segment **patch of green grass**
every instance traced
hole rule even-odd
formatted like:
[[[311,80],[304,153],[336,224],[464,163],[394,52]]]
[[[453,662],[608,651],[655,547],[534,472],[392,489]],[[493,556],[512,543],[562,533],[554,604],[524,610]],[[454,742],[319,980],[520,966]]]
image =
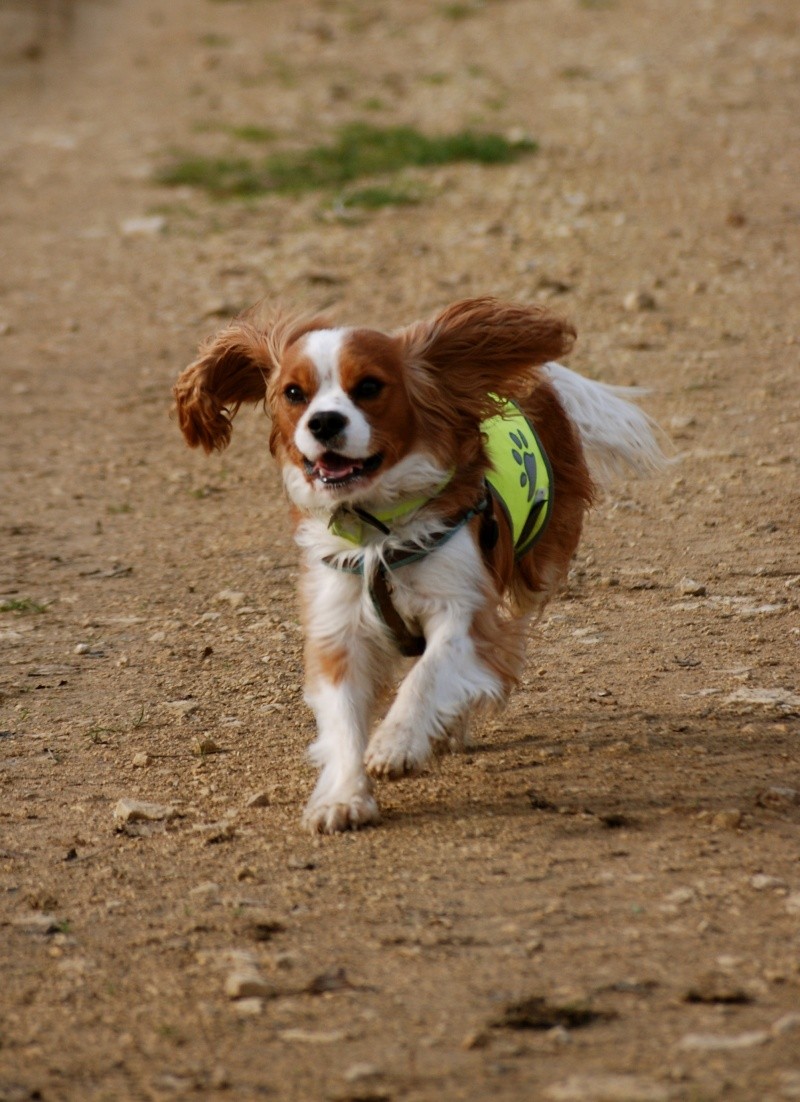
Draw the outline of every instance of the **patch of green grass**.
[[[12,598],[0,602],[0,613],[14,612],[22,614],[38,614],[46,611],[47,606],[30,598]]]
[[[234,137],[241,140],[254,143],[266,143],[274,140],[276,136],[276,132],[269,128],[253,124],[248,125],[232,126],[225,129]]]
[[[223,35],[213,32],[198,34],[198,42],[203,45],[209,48],[220,48],[230,46],[231,40],[229,36]]]
[[[537,144],[529,139],[513,142],[498,134],[467,130],[448,135],[430,136],[410,127],[378,127],[362,121],[343,126],[334,141],[302,150],[271,153],[259,166],[247,158],[209,158],[195,155],[179,158],[158,174],[158,182],[172,186],[187,185],[201,188],[218,197],[241,197],[269,192],[297,195],[312,190],[345,187],[358,179],[392,173],[408,167],[434,167],[460,162],[470,162],[488,165],[509,164],[537,150]]]
[[[420,189],[414,189],[400,185],[375,185],[355,189],[345,193],[336,201],[336,206],[348,209],[359,208],[369,210],[376,210],[387,206],[416,205],[422,202],[424,196]]]
[[[265,189],[263,177],[248,158],[205,157],[201,155],[191,155],[177,160],[157,174],[158,182],[170,186],[189,186],[203,189],[216,196],[241,197],[263,193]]]
[[[473,2],[458,2],[445,4],[440,7],[440,11],[442,15],[454,21],[460,21],[478,13],[484,7],[480,0],[473,0]]]

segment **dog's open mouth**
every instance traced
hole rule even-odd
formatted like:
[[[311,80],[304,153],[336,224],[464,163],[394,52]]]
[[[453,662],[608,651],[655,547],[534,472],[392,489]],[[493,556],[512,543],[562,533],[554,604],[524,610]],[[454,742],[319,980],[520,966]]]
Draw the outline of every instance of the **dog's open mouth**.
[[[307,475],[328,487],[335,488],[349,485],[374,473],[382,463],[383,457],[380,453],[362,459],[344,456],[332,451],[327,451],[314,462],[304,458],[304,467]]]

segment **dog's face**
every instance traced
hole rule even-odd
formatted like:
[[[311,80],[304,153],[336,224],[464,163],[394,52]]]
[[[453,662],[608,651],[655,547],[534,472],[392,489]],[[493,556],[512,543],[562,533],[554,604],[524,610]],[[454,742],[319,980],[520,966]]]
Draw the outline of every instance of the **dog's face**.
[[[477,469],[483,455],[479,422],[496,411],[496,393],[510,398],[530,391],[533,366],[557,357],[570,346],[574,332],[565,320],[536,306],[510,306],[486,297],[457,302],[429,319],[388,334],[365,328],[332,328],[321,318],[305,320],[287,314],[263,320],[257,308],[241,316],[204,345],[197,360],[184,370],[175,387],[176,409],[187,443],[210,451],[224,448],[230,440],[232,419],[242,403],[265,402],[272,419],[270,448],[280,463],[290,498],[302,509],[334,511],[344,501],[372,506],[433,493],[449,472]]]
[[[383,482],[392,480],[392,473],[403,460],[419,451],[418,423],[408,385],[402,350],[397,339],[369,329],[312,329],[284,348],[268,389],[268,401],[273,422],[272,448],[282,466],[289,495],[300,505],[332,506],[344,500],[357,501],[373,497]]]

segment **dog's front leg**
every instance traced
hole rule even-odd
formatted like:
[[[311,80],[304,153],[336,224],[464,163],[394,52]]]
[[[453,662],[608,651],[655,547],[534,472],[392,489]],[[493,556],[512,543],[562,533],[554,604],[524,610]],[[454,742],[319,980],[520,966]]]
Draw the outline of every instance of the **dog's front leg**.
[[[474,707],[490,701],[501,701],[505,695],[505,687],[501,678],[482,659],[470,633],[470,618],[448,611],[426,625],[426,651],[402,683],[390,711],[373,736],[365,756],[366,771],[373,777],[396,778],[417,772],[423,767],[437,747],[448,742],[450,734]]]
[[[360,613],[361,581],[350,576],[337,574],[326,566],[320,565],[307,575],[303,589],[306,630],[306,700],[316,715],[317,736],[309,751],[312,760],[321,770],[316,786],[304,812],[304,822],[313,832],[330,833],[356,828],[378,821],[379,813],[363,763],[376,692],[380,681],[372,644]]]

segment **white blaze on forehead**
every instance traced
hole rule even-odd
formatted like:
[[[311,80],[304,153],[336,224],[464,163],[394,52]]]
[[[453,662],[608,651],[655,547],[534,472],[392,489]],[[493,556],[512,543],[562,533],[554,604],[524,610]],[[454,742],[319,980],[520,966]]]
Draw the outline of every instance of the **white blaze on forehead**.
[[[304,354],[312,361],[316,369],[321,391],[340,384],[339,379],[339,360],[341,348],[348,330],[343,328],[315,330],[306,335],[303,347]]]
[[[325,445],[316,440],[308,429],[308,421],[318,413],[337,412],[347,418],[347,426],[341,434],[341,442],[337,442],[336,451],[351,458],[367,458],[370,454],[371,426],[362,412],[353,402],[342,386],[340,365],[342,348],[350,331],[345,328],[313,330],[304,338],[303,351],[317,372],[318,388],[304,415],[298,423],[295,433],[295,444],[304,456],[315,461],[326,449]]]

